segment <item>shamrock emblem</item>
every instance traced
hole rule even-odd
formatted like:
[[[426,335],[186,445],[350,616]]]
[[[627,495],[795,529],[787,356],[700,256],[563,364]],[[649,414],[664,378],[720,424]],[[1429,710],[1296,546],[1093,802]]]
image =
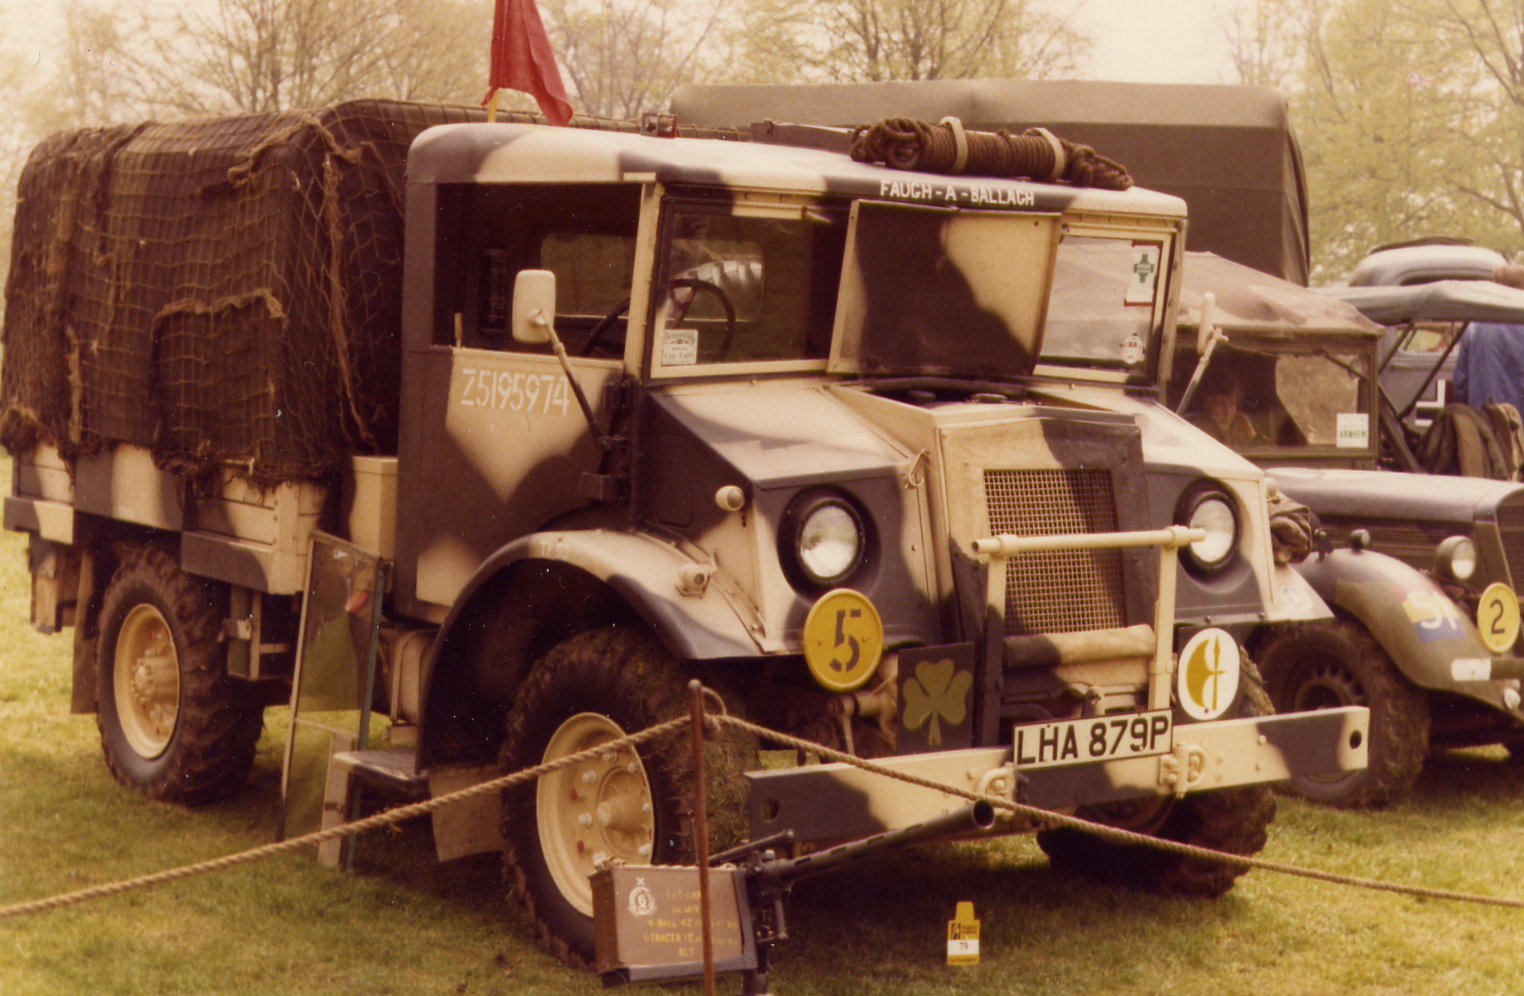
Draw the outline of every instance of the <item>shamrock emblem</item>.
[[[956,726],[964,721],[966,714],[966,700],[972,684],[972,675],[968,672],[957,672],[952,660],[946,658],[936,661],[921,661],[916,668],[915,676],[905,684],[903,691],[906,702],[903,718],[904,726],[910,730],[918,730],[929,721],[927,740],[929,746],[940,746],[942,740],[940,724],[945,721]]]

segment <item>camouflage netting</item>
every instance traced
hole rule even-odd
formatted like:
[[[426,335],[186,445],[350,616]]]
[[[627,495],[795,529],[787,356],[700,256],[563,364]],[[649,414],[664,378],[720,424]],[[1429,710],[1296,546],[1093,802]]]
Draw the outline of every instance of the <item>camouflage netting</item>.
[[[159,464],[191,478],[229,463],[260,484],[320,477],[352,453],[395,452],[399,357],[403,167],[409,142],[428,125],[481,118],[473,109],[364,101],[314,111],[82,130],[52,136],[32,152],[20,182],[3,338],[5,363],[0,382],[0,442],[14,453],[40,442],[55,445],[69,462],[119,441],[150,448]]]

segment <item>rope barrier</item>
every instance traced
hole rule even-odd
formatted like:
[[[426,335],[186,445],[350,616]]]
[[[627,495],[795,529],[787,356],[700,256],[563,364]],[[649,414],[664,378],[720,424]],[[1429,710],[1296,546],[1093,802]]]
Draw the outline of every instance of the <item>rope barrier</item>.
[[[971,802],[985,801],[998,809],[1042,822],[1052,827],[1069,827],[1120,843],[1144,846],[1201,860],[1378,891],[1384,891],[1421,898],[1443,899],[1524,910],[1524,900],[1413,886],[1323,871],[1166,840],[1018,803],[1006,798],[982,794],[900,772],[858,757],[765,728],[731,716],[718,716],[716,720],[768,738],[783,745],[855,766],[865,771],[962,798]]]
[[[75,905],[96,899],[235,867],[353,834],[363,833],[430,813],[438,808],[481,795],[499,791],[598,757],[626,745],[635,746],[671,733],[687,725],[691,720],[685,716],[661,723],[634,734],[604,743],[531,768],[509,774],[418,803],[399,806],[360,820],[328,828],[298,837],[254,848],[223,857],[144,876],[58,895],[46,899],[0,907],[0,920],[23,916]]]
[[[1149,847],[1191,858],[1329,883],[1420,898],[1444,900],[1524,910],[1524,900],[1416,886],[1330,872],[1165,840],[941,783],[885,767],[871,761],[724,714],[705,716],[705,723],[727,724],[780,745],[856,767],[864,771],[971,801],[985,801],[996,808],[1053,827],[1068,827],[1119,843]],[[686,715],[535,767],[518,771],[422,802],[395,807],[366,818],[215,859],[130,879],[0,908],[0,920],[31,915],[243,865],[349,835],[360,834],[414,818],[466,799],[499,791],[628,746],[637,746],[673,733],[693,722]]]

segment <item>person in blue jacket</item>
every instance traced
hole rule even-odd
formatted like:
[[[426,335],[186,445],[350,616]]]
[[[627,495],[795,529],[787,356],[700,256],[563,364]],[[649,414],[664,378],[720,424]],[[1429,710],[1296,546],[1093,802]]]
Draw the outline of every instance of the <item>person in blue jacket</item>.
[[[1508,403],[1524,414],[1524,325],[1482,322],[1473,322],[1466,327],[1457,352],[1452,381],[1453,401],[1481,408],[1490,403]],[[1493,280],[1524,289],[1524,266],[1506,264],[1494,270]]]

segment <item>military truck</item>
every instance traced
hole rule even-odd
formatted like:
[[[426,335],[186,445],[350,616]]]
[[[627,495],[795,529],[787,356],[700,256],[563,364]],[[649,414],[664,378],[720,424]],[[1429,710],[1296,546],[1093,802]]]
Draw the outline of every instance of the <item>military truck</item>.
[[[28,534],[35,626],[74,629],[74,708],[96,713],[107,763],[118,781],[153,798],[198,804],[233,792],[249,771],[265,705],[304,702],[308,669],[380,662],[374,678],[346,685],[390,719],[386,747],[336,750],[330,766],[426,795],[591,748],[686,710],[691,676],[752,721],[934,780],[1243,854],[1261,849],[1274,808],[1264,785],[1296,773],[1335,775],[1365,763],[1365,709],[1269,717],[1233,632],[1328,615],[1310,586],[1273,558],[1263,473],[1157,403],[1174,329],[1186,216],[1175,197],[1052,182],[901,171],[818,150],[473,119],[459,110],[365,102],[308,112],[69,132],[39,146],[24,171],[7,299],[1,435],[15,462],[4,525]],[[464,819],[434,821],[441,854],[501,848],[507,879],[553,951],[578,964],[592,956],[590,873],[601,864],[691,861],[696,795],[686,746],[659,742],[545,776]],[[706,759],[715,845],[789,829],[803,846],[909,824],[965,801],[823,763],[757,769],[759,741],[727,729]],[[1215,896],[1240,870],[1050,829],[1039,835],[1056,865],[1157,887]]]
[[[1320,551],[1295,567],[1337,612],[1337,624],[1265,632],[1249,640],[1278,708],[1292,710],[1361,702],[1372,709],[1368,768],[1336,778],[1296,777],[1290,784],[1307,797],[1339,805],[1378,805],[1400,796],[1416,779],[1429,750],[1502,743],[1517,751],[1524,725],[1521,707],[1516,584],[1524,484],[1418,473],[1399,414],[1384,396],[1378,379],[1381,351],[1393,334],[1354,306],[1397,327],[1454,318],[1461,309],[1502,320],[1524,319],[1524,292],[1476,281],[1310,291],[1209,254],[1187,254],[1178,348],[1169,401],[1192,421],[1212,425],[1211,411],[1228,395],[1248,432],[1231,440],[1235,449],[1270,471],[1280,491],[1316,512],[1323,534]]]

